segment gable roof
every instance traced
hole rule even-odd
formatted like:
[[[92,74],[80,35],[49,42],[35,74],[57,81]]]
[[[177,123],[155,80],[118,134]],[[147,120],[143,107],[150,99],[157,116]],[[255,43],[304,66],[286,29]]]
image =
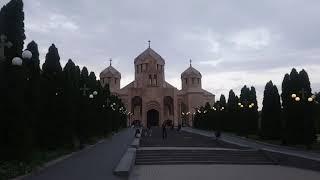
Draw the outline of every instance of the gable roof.
[[[149,47],[150,48],[148,48],[135,58],[134,62],[135,64],[145,60],[149,57],[151,57],[157,61],[159,62],[157,63],[164,65],[165,63],[165,61],[159,54]]]

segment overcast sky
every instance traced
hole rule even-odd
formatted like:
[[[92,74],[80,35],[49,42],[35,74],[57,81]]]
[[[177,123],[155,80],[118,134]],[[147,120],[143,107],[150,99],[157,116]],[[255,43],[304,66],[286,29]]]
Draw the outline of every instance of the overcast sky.
[[[113,57],[113,66],[122,73],[121,87],[122,87],[134,79],[133,59],[149,46],[147,41],[151,40],[151,47],[166,60],[166,80],[180,89],[180,75],[189,65],[189,59],[193,59],[193,66],[201,72],[203,77],[203,87],[218,96],[223,92],[227,97],[229,89],[234,89],[237,95],[243,85],[255,86],[261,103],[264,86],[271,79],[281,90],[281,84],[284,74],[288,72],[295,66],[299,72],[303,67],[309,74],[313,91],[320,91],[320,19],[320,0],[270,0],[266,1],[244,0],[200,0],[196,1],[186,0],[56,0],[24,0],[25,6],[25,25],[27,38],[26,43],[34,39],[38,43],[42,62],[49,46],[53,43],[58,47],[62,66],[70,58],[78,65],[87,67],[98,75],[109,63],[108,59]],[[0,6],[4,5],[10,0],[0,0]]]

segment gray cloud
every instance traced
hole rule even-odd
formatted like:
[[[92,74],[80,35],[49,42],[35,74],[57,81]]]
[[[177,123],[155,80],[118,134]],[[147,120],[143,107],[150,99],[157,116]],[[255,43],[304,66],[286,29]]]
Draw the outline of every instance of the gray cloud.
[[[315,91],[319,90],[320,78],[317,74],[320,70],[319,60],[320,56],[320,36],[318,36],[320,26],[318,6],[320,8],[320,1],[316,0],[303,1],[299,0],[279,0],[258,1],[246,0],[242,1],[232,0],[217,1],[203,0],[197,2],[189,0],[165,0],[161,1],[149,0],[124,0],[114,1],[92,0],[57,0],[53,1],[45,0],[25,0],[26,27],[27,41],[35,40],[40,46],[42,61],[50,43],[56,43],[64,63],[70,57],[78,64],[87,66],[97,74],[106,66],[110,57],[114,58],[114,66],[123,74],[122,86],[126,85],[133,77],[133,59],[147,47],[147,40],[151,40],[153,49],[166,59],[166,79],[172,84],[180,88],[180,75],[188,66],[189,58],[193,59],[194,67],[201,71],[204,77],[204,87],[216,94],[227,93],[230,88],[237,89],[244,84],[257,86],[258,94],[262,94],[264,85],[270,79],[276,82],[279,87],[284,74],[293,67],[306,68],[312,81]],[[9,0],[0,1],[1,6]]]

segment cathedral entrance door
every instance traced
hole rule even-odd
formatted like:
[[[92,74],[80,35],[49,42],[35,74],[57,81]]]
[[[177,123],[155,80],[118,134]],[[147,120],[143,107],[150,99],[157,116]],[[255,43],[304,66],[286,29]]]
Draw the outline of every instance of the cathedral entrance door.
[[[147,126],[159,126],[159,112],[157,110],[153,109],[152,109],[148,111],[147,114]]]

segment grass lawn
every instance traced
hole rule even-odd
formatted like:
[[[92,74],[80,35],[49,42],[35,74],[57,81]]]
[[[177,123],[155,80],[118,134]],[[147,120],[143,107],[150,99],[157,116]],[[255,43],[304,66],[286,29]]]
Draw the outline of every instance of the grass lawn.
[[[47,152],[43,151],[36,150],[32,153],[30,161],[19,161],[15,160],[9,161],[0,161],[0,180],[3,180],[19,176],[25,174],[30,173],[30,172],[38,167],[40,167],[44,164],[61,156],[71,153],[74,150],[70,149],[56,149],[58,150],[46,151]]]

